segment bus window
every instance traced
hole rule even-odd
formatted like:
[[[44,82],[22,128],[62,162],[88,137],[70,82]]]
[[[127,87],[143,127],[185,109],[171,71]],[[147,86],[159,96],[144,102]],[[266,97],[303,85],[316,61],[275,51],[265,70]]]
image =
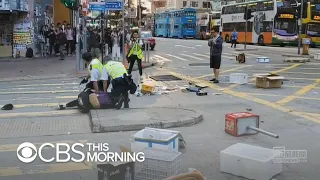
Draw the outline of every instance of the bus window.
[[[177,29],[179,28],[179,25],[174,25],[174,28]]]
[[[263,24],[263,28],[262,32],[272,32],[273,21],[272,23],[272,21],[264,21]]]
[[[274,24],[275,28],[276,29],[285,31],[290,34],[294,34],[297,33],[297,25],[295,20],[284,20],[278,19],[277,21],[276,19],[275,26]]]

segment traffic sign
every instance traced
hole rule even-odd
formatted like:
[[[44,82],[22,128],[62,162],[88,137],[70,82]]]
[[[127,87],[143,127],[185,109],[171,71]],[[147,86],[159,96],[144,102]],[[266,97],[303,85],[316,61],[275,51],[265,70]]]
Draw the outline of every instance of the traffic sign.
[[[105,7],[105,3],[101,2],[103,3],[99,2],[90,2],[89,5],[89,9],[95,11],[105,11],[106,10]]]
[[[123,8],[123,3],[120,1],[107,1],[105,4],[106,11],[107,10],[122,10]]]
[[[136,8],[129,8],[128,13],[128,17],[131,18],[136,18],[137,17],[137,13]]]

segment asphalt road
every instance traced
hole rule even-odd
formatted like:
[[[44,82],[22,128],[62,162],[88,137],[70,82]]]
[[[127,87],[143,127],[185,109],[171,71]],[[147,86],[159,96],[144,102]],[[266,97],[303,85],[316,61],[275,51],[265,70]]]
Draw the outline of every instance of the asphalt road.
[[[256,89],[254,79],[248,85],[237,85],[222,83],[215,85],[206,81],[213,75],[208,66],[209,60],[209,49],[206,41],[165,39],[159,38],[157,42],[156,50],[150,53],[151,59],[161,63],[157,67],[145,70],[146,75],[165,74],[172,74],[184,80],[180,81],[168,82],[168,86],[179,86],[186,85],[188,81],[207,83],[208,96],[202,98],[191,94],[175,93],[164,96],[145,96],[140,98],[150,99],[149,103],[139,105],[139,97],[132,97],[131,107],[162,106],[191,108],[203,114],[205,121],[197,126],[177,128],[181,132],[187,143],[187,148],[183,150],[182,163],[182,171],[187,171],[188,168],[195,168],[201,171],[209,179],[233,180],[244,179],[227,174],[221,173],[219,169],[219,152],[231,145],[239,142],[258,145],[269,148],[284,146],[288,149],[297,150],[308,150],[307,163],[285,164],[283,172],[274,178],[281,180],[303,179],[308,180],[317,180],[319,176],[320,160],[319,152],[320,148],[318,141],[320,137],[320,94],[320,62],[314,61],[304,64],[283,63],[282,53],[296,53],[297,49],[290,47],[266,47],[248,46],[248,48],[257,48],[257,50],[245,52],[247,60],[246,64],[237,64],[234,57],[240,52],[230,48],[228,43],[224,45],[221,75],[222,80],[232,73],[246,73],[250,78],[256,73],[263,73],[274,72],[285,77],[284,85],[279,89]],[[62,142],[70,144],[77,142],[109,142],[111,150],[119,151],[119,144],[130,146],[130,137],[135,132],[124,132],[101,134],[91,134],[89,125],[88,116],[81,114],[76,110],[55,111],[56,105],[73,100],[79,92],[78,79],[48,79],[44,80],[6,82],[0,82],[0,105],[13,102],[15,109],[9,112],[0,111],[0,180],[20,180],[93,179],[97,179],[97,171],[91,163],[43,163],[39,159],[29,164],[23,164],[17,159],[16,148],[23,142],[30,142],[40,144],[50,142]],[[262,135],[239,137],[233,137],[224,133],[224,117],[226,113],[245,111],[250,108],[255,113],[260,115],[262,128],[278,134],[281,139],[275,139]],[[270,58],[271,62],[263,64],[256,62],[256,57],[265,56]],[[44,156],[50,157],[56,152],[51,148],[44,150]],[[320,52],[320,49],[312,49],[311,53]],[[242,44],[237,47],[242,48]],[[214,95],[219,93],[223,95]]]

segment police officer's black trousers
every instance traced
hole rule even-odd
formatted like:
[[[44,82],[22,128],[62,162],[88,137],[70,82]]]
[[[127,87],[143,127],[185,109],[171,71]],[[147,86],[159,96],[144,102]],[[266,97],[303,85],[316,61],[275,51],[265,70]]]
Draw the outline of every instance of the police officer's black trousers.
[[[115,78],[117,79],[113,79],[111,83],[112,83],[112,88],[111,93],[112,97],[116,98],[120,98],[122,95],[124,98],[124,102],[125,104],[129,102],[129,95],[128,90],[129,92],[129,87],[127,81],[123,78]]]

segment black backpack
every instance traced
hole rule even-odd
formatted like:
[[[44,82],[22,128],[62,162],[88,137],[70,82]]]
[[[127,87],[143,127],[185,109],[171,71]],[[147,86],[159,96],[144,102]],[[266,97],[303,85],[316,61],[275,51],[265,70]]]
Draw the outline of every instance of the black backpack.
[[[33,49],[31,48],[27,48],[26,53],[26,58],[32,58],[34,56],[33,51]]]

